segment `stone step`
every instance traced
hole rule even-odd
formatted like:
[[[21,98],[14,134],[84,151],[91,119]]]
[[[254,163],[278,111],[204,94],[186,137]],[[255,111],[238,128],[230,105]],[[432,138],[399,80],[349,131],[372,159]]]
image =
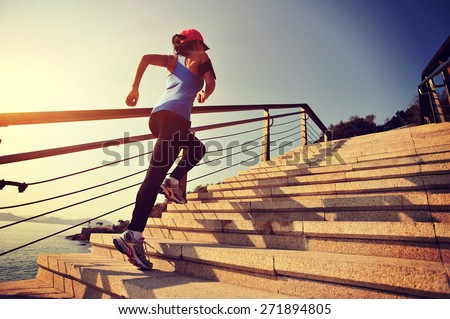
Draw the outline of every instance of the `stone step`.
[[[333,165],[317,167],[309,167],[304,165],[284,166],[269,166],[262,168],[257,168],[245,171],[241,171],[238,176],[225,179],[226,182],[231,181],[235,178],[241,179],[246,178],[250,179],[275,177],[301,175],[301,176],[308,175],[330,173],[336,173],[346,171],[361,170],[365,170],[377,168],[389,168],[425,164],[432,164],[447,163],[450,159],[450,145],[449,150],[444,152],[424,154],[419,156],[415,155],[397,158],[393,158],[374,160],[349,164],[339,165]]]
[[[305,158],[307,159],[317,157],[321,155],[336,153],[340,155],[344,158],[350,158],[365,155],[374,155],[382,153],[387,153],[412,149],[414,148],[414,141],[410,138],[406,138],[392,140],[388,145],[384,140],[376,143],[366,143],[358,145],[352,144],[349,145],[347,141],[343,140],[303,145],[295,148],[279,156],[275,157],[275,159],[287,159],[295,157]]]
[[[253,221],[260,222],[266,222],[270,221],[279,222],[302,221],[351,221],[355,222],[359,221],[376,222],[401,222],[405,223],[426,222],[450,222],[442,220],[435,220],[432,213],[428,210],[387,210],[383,209],[379,210],[364,210],[334,211],[330,209],[326,211],[308,212],[287,211],[277,212],[241,212],[220,212],[215,211],[207,212],[194,212],[190,211],[180,212],[163,212],[162,217],[169,219],[215,220]],[[309,218],[304,218],[306,213]]]
[[[169,219],[150,219],[144,236],[166,239],[172,239],[192,241],[198,241],[265,248],[317,251],[323,251],[337,253],[347,253],[377,256],[405,258],[412,256],[416,259],[435,261],[443,260],[450,263],[450,223],[440,224],[424,223],[374,222],[320,222],[284,221],[276,222],[272,221],[226,220],[215,220]]]
[[[441,189],[427,192],[419,191],[387,191],[347,194],[311,194],[286,196],[262,197],[256,197],[252,200],[248,198],[242,198],[230,197],[226,199],[217,199],[209,201],[192,200],[184,204],[167,204],[167,212],[231,212],[259,212],[263,213],[268,212],[283,212],[290,211],[299,213],[299,215],[308,212],[321,213],[339,211],[363,211],[384,210],[388,211],[395,210],[430,210],[431,212],[440,211],[445,212],[450,210],[450,194],[448,189]]]
[[[35,279],[28,280],[24,280],[5,282],[0,282],[0,299],[66,299],[70,299],[74,297],[71,293],[61,291],[55,288],[51,285],[45,282]]]
[[[399,129],[377,133],[368,134],[349,138],[345,139],[349,145],[354,144],[358,144],[381,140],[384,141],[394,139],[398,137],[409,137],[417,139],[423,139],[429,138],[433,136],[440,135],[445,135],[450,129],[449,123],[440,123],[438,124],[431,124]]]
[[[212,277],[222,282],[235,283],[242,286],[298,295],[296,296],[304,298],[332,298],[365,298],[369,296],[381,298],[394,297],[416,297],[449,298],[450,290],[446,265],[440,262],[384,257],[354,255],[320,252],[266,249],[199,242],[190,242],[178,240],[148,238],[148,254],[159,268],[168,267],[196,277]],[[97,234],[97,242],[93,244],[93,253],[117,259],[117,254],[112,248],[112,236],[108,234]],[[318,288],[330,287],[317,296]],[[302,290],[306,286],[310,286],[312,292]]]
[[[389,154],[385,154],[382,158],[370,156],[365,156],[342,162],[333,159],[334,162],[329,162],[327,158],[322,158],[315,162],[311,162],[307,164],[300,162],[269,162],[263,162],[244,171],[239,172],[239,177],[249,175],[280,172],[304,175],[307,174],[319,174],[329,172],[338,172],[352,170],[367,169],[376,167],[381,168],[395,167],[403,165],[430,164],[444,162],[448,162],[450,150],[450,142],[448,145],[427,147],[416,151],[412,150],[405,152],[398,152]]]
[[[314,193],[315,194],[336,194],[344,192],[349,193],[384,190],[424,190],[446,188],[450,188],[450,162],[443,164],[434,164],[396,168],[343,172],[330,174],[269,178],[256,180],[246,180],[238,182],[231,182],[209,186],[206,192],[192,193],[187,195],[187,200],[204,200],[223,199],[231,196],[235,198],[251,198],[256,196],[263,197]]]
[[[433,164],[409,165],[395,167],[367,169],[354,170],[351,168],[339,172],[316,174],[306,174],[308,175],[278,173],[238,176],[232,179],[228,179],[223,183],[215,185],[209,185],[206,192],[212,192],[222,190],[241,189],[245,189],[261,187],[286,185],[301,185],[337,182],[345,182],[371,180],[400,177],[405,178],[424,175],[423,174],[433,175],[446,174],[450,173],[450,157],[449,162]],[[201,195],[188,194],[187,198],[193,198],[200,197]]]
[[[408,144],[409,147],[417,146],[422,147],[423,145],[427,146],[432,144],[441,145],[448,144],[448,132],[450,128],[447,122],[444,124],[426,128],[426,126],[401,129],[393,131],[383,132],[330,141],[328,143],[329,146],[345,149],[351,151],[358,149],[371,152],[379,152],[376,150],[383,148],[388,152],[398,146],[403,147],[402,144]],[[313,152],[321,147],[314,144],[310,144],[306,146]],[[304,149],[304,146],[300,146],[287,153],[288,154],[294,151],[300,151]],[[389,144],[385,142],[389,140]],[[392,145],[396,145],[396,147],[392,147]]]
[[[370,160],[374,160],[378,159],[389,158],[402,157],[416,154],[420,155],[423,154],[423,155],[442,151],[447,150],[450,143],[450,136],[443,137],[431,138],[427,140],[420,141],[414,141],[414,149],[402,149],[397,151],[395,149],[391,152],[371,154],[363,155],[357,157],[358,162]]]
[[[432,132],[432,134],[425,134],[421,133],[417,134],[413,132],[405,132],[404,134],[389,136],[386,134],[380,133],[373,135],[371,140],[364,140],[363,136],[346,139],[336,140],[328,142],[327,147],[335,148],[349,153],[362,151],[372,153],[378,153],[382,148],[385,152],[389,152],[392,150],[418,147],[419,148],[431,145],[443,145],[448,144],[448,132],[450,131],[450,127],[445,128]],[[318,145],[326,146],[326,144],[322,142],[323,143],[311,144],[306,145],[307,149],[309,147],[313,152],[319,149]],[[306,147],[300,146],[287,153],[288,154],[297,151],[302,151]],[[389,144],[385,142],[389,140]]]
[[[390,222],[346,222],[340,221],[336,222],[328,221],[268,221],[264,222],[260,221],[240,220],[206,220],[159,218],[150,218],[146,228],[155,229],[162,229],[170,231],[179,230],[218,233],[231,233],[254,234],[287,236],[291,235],[310,238],[314,237],[329,238],[362,239],[384,240],[410,242],[433,242],[443,243],[450,242],[450,223],[428,223],[420,222],[412,223]]]
[[[405,141],[410,141],[413,139],[410,133],[406,130],[399,130],[394,136],[392,132],[382,132],[377,134],[373,134],[348,138],[338,139],[334,139],[327,142],[331,145],[350,145],[356,148],[363,147],[367,147],[367,145],[386,145],[385,141],[388,139],[393,143],[397,143]],[[302,149],[302,146],[298,146],[292,150],[297,150]],[[315,145],[313,144],[307,144],[310,145]],[[319,142],[315,144],[320,144]]]
[[[312,221],[329,220],[350,220],[354,221],[363,220],[390,220],[398,218],[400,220],[450,222],[450,193],[448,189],[439,189],[425,192],[387,192],[360,194],[324,195],[309,195],[285,197],[277,197],[251,200],[247,199],[217,200],[208,202],[196,201],[190,201],[185,204],[168,204],[167,213],[181,213],[202,215],[209,219],[218,214],[228,214],[228,219],[243,219],[272,217],[277,219],[284,218],[291,220],[294,215],[296,220]],[[422,214],[423,210],[428,214]]]
[[[293,157],[308,158],[323,154],[327,154],[324,150],[329,154],[333,153],[337,153],[344,158],[348,158],[357,157],[365,155],[376,155],[382,153],[388,153],[413,149],[415,146],[414,141],[410,138],[404,138],[391,140],[388,145],[384,140],[376,143],[365,143],[360,145],[350,144],[350,145],[345,141],[340,140],[334,143],[323,143],[310,144],[298,147],[283,155],[279,156],[279,158],[285,158]]]
[[[353,150],[350,152],[345,149],[320,149],[320,153],[316,155],[310,155],[306,152],[299,151],[289,155],[274,159],[277,165],[288,166],[307,164],[311,167],[323,166],[336,165],[342,165],[351,164],[384,159],[389,158],[397,158],[417,156],[416,150],[422,153],[418,154],[433,154],[436,150],[436,146],[432,146],[427,145],[423,149],[413,147],[416,145],[408,146],[404,144],[392,145],[392,151],[386,149],[370,150]],[[437,146],[439,148],[439,152],[450,151],[450,138],[447,144]],[[273,166],[273,163],[269,162],[264,162],[254,167],[262,167]]]
[[[38,262],[40,269],[37,277],[51,285],[58,286],[66,291],[73,292],[75,298],[105,298],[105,294],[113,298],[148,299],[286,299],[295,298],[295,296],[275,292],[271,292],[245,287],[238,287],[231,284],[210,280],[198,278],[172,271],[157,270],[141,271],[126,261],[102,257],[92,254],[65,254],[61,255],[40,255]]]
[[[445,123],[442,123],[436,124],[433,126],[424,125],[411,128],[410,132],[412,137],[415,141],[427,140],[434,137],[439,137],[448,136],[448,132],[450,129],[449,121]]]

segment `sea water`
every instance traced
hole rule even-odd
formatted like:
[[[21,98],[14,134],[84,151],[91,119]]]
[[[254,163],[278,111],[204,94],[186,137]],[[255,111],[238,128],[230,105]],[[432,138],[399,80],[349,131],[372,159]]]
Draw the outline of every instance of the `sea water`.
[[[38,270],[37,260],[39,255],[45,253],[55,254],[80,253],[89,253],[91,246],[88,242],[73,241],[65,238],[65,236],[76,234],[81,232],[81,227],[77,227],[70,230],[4,255],[0,257],[0,282],[30,279],[35,278]],[[70,227],[69,225],[52,224],[29,222],[26,222],[6,228],[0,229],[0,253],[5,252]],[[0,221],[0,226],[11,224],[11,222]]]

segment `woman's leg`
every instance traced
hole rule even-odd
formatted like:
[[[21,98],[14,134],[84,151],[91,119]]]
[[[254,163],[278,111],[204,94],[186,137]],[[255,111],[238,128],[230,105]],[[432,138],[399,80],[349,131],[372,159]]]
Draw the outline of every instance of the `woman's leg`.
[[[158,137],[153,149],[150,165],[145,178],[141,185],[136,197],[136,201],[130,224],[128,229],[141,232],[144,230],[148,217],[152,210],[156,200],[160,186],[164,180],[169,170],[175,161],[180,151],[180,147],[179,138],[182,132],[187,131],[187,127],[186,123],[174,121],[174,117],[172,112],[159,111],[151,116],[154,117],[150,119],[150,127],[153,134]]]
[[[177,166],[174,170],[170,175],[172,177],[180,181],[192,168],[196,166],[198,162],[202,159],[206,152],[204,144],[192,133],[188,133],[183,139],[187,142],[180,145],[183,150],[183,155],[180,161]]]

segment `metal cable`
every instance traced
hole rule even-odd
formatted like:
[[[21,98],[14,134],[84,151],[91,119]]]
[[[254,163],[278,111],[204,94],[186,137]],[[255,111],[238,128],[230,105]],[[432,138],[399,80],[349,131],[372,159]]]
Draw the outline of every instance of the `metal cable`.
[[[202,178],[213,175],[219,172],[224,171],[231,168],[244,163],[252,160],[261,156],[260,154],[257,155],[252,157],[234,164],[228,166],[219,170],[214,171],[198,177],[188,180],[188,182],[190,182],[201,179]],[[289,142],[292,143],[301,139],[299,138],[297,139]],[[275,150],[279,149],[284,146],[280,146],[280,147],[273,149]],[[284,138],[294,135],[298,134],[296,133],[285,137]],[[259,147],[263,145],[261,145],[256,146]]]
[[[0,209],[9,209],[21,207],[35,204],[40,203],[51,200],[57,199],[76,194],[103,186],[123,180],[142,173],[148,170],[146,169],[125,176],[120,178],[116,179],[89,187],[75,191],[51,197],[30,202],[15,205],[0,207]]]
[[[211,163],[219,160],[233,156],[244,152],[244,151],[240,151],[240,152],[233,153],[207,162],[203,162],[197,165],[198,166]],[[267,136],[267,134],[265,134],[265,135],[257,139],[250,141],[249,141],[226,149],[229,149],[235,148],[241,146],[252,143],[261,138]],[[268,144],[266,143],[262,143],[261,145],[257,145],[251,148],[246,149],[245,151],[248,151],[262,146]],[[274,141],[275,142],[277,142],[283,139],[291,136],[297,134],[297,131],[296,133],[286,136]],[[285,131],[279,133],[285,133],[289,131],[292,131],[293,128],[292,128]],[[215,150],[217,151],[209,152],[212,153],[216,152],[221,151],[221,150]],[[222,150],[227,150],[223,149]]]
[[[69,208],[77,206],[81,204],[110,195],[139,185],[142,183],[140,182],[135,184],[128,186],[100,195],[81,201],[53,210],[21,220],[6,225],[0,226],[0,229],[7,228],[15,225],[41,217]]]
[[[206,152],[208,154],[226,150],[231,149],[247,144],[251,143],[267,136],[269,134],[267,133],[257,138],[250,141],[245,142],[245,143],[229,147],[212,151]],[[292,127],[284,131],[276,133],[270,133],[270,135],[277,135],[285,133],[299,127],[299,125]]]
[[[46,236],[23,245],[17,247],[4,252],[0,253],[0,256],[2,256],[21,249],[46,239],[57,235],[67,231],[76,227],[78,227],[86,223],[111,214],[123,209],[131,206],[134,205],[134,201],[133,203],[128,204],[103,214],[91,219],[87,220],[83,222],[64,229],[62,230]]]
[[[319,133],[307,122],[306,124],[308,128],[309,126],[310,130],[316,134],[314,137],[317,139],[315,140],[319,140],[321,138],[320,133]]]
[[[246,131],[224,135],[217,136],[215,137],[203,138],[201,139],[202,141],[213,140],[222,138],[235,136],[253,132],[258,131],[259,131],[263,128],[259,127],[258,128]],[[276,127],[292,123],[293,122],[297,122],[300,120],[296,119],[294,120],[288,121],[283,123],[275,124],[270,125],[270,127]]]
[[[83,170],[69,174],[49,179],[36,182],[28,183],[26,184],[30,186],[35,185],[36,185],[53,181],[58,180],[65,178],[70,177],[77,175],[95,170],[122,162],[140,157],[151,154],[154,151],[150,151],[145,153],[144,153],[134,156],[126,158],[106,164]]]

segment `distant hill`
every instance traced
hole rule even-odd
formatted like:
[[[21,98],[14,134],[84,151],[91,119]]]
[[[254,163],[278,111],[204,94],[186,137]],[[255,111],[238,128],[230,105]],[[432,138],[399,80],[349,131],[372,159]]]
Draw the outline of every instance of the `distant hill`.
[[[10,213],[0,213],[0,220],[5,221],[17,221],[22,219],[24,219]]]
[[[56,224],[71,225],[76,225],[81,223],[85,223],[86,219],[67,220],[56,217],[42,217],[31,220],[31,221],[39,223]],[[11,213],[4,213],[0,212],[0,221],[9,221],[13,222],[22,220],[26,218],[28,217],[23,217],[15,215]],[[107,220],[102,219],[98,219],[98,220],[91,221],[91,226],[96,226],[96,223],[103,223],[103,226],[109,225],[113,225],[115,224]]]

